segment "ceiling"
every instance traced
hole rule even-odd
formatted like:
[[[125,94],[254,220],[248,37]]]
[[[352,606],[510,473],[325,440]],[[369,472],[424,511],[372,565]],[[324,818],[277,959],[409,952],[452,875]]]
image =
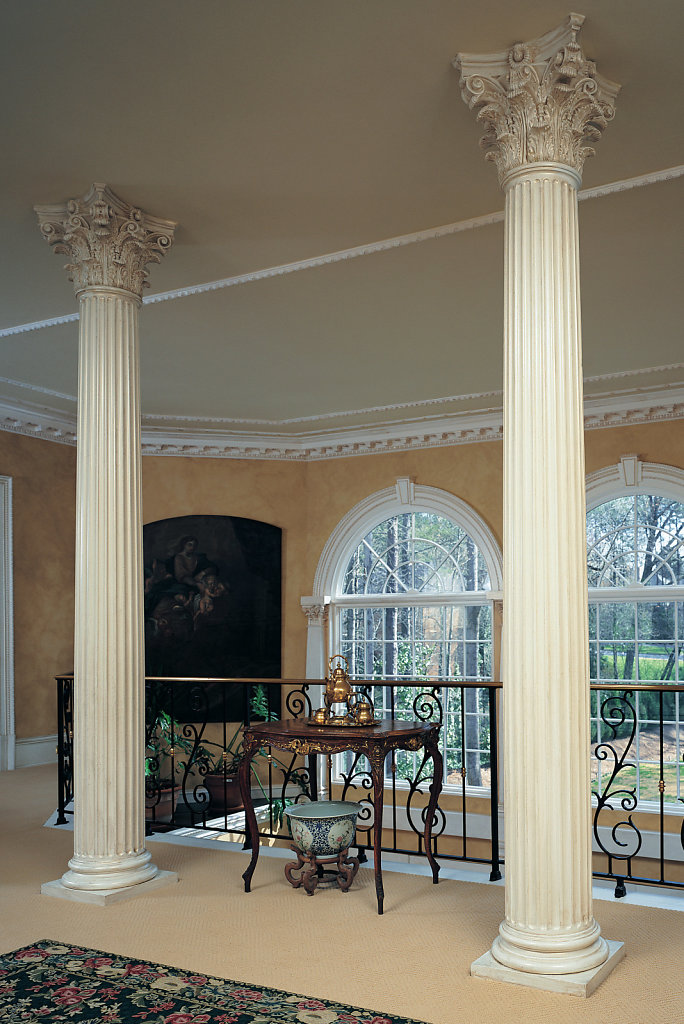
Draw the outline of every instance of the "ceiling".
[[[78,323],[72,285],[40,233],[33,207],[83,195],[93,181],[106,182],[122,198],[178,225],[172,250],[152,272],[140,326],[144,451],[301,458],[499,436],[501,423],[503,204],[494,166],[485,162],[477,142],[482,130],[462,100],[452,59],[457,52],[491,52],[540,35],[564,21],[570,8],[553,0],[481,0],[476,6],[453,0],[201,0],[59,0],[24,0],[4,7],[0,62],[3,154],[0,193],[0,427],[72,442],[75,428]],[[684,16],[682,0],[591,0],[579,41],[602,75],[622,84],[615,116],[585,168],[580,214],[585,390],[593,425],[648,408],[684,416],[681,261],[684,155],[680,58]],[[68,322],[36,326],[67,315]]]

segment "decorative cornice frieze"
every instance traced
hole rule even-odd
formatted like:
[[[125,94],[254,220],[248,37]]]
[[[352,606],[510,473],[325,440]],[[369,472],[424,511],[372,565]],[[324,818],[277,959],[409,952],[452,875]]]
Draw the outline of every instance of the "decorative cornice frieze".
[[[484,55],[460,54],[452,62],[459,72],[462,97],[471,110],[477,110],[477,119],[485,125],[485,133],[480,142],[487,159],[495,161],[501,184],[511,171],[530,164],[552,162],[569,166],[581,175],[586,157],[595,154],[592,146],[616,112],[614,105],[620,86],[599,75],[593,62],[585,58],[577,37],[584,20],[582,15],[571,13],[561,26],[530,42],[516,44],[504,52]]]
[[[56,252],[65,254],[72,260],[65,267],[77,295],[89,287],[107,287],[126,290],[141,299],[143,288],[149,286],[147,264],[159,261],[173,243],[175,223],[154,217],[120,199],[105,183],[94,183],[84,196],[61,203],[34,206],[43,236]]]
[[[396,451],[404,451],[501,440],[503,435],[501,408],[471,411],[437,418],[429,417],[402,423],[367,426],[335,431],[302,432],[297,434],[244,432],[185,427],[176,429],[142,427],[142,451],[143,455],[297,461],[310,461]],[[633,390],[586,398],[584,414],[585,430],[680,419],[684,419],[684,385],[670,387]],[[74,414],[0,401],[0,429],[68,444],[76,444],[76,419]]]
[[[71,445],[76,445],[76,413],[67,413],[42,407],[34,406],[30,403],[22,403],[0,400],[0,430],[6,431]]]

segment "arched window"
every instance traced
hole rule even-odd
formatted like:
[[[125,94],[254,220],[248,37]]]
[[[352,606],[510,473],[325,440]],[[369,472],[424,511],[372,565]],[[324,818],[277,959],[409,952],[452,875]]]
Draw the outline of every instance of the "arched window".
[[[674,803],[684,796],[681,727],[683,693],[638,690],[637,685],[665,686],[684,683],[684,472],[653,464],[642,464],[633,456],[624,458],[619,466],[589,478],[587,494],[587,560],[589,598],[590,676],[594,684],[633,683],[633,691],[619,691],[609,704],[609,690],[592,693],[592,738],[595,744],[608,743],[620,754],[635,731],[627,759],[634,766],[621,769],[621,785],[635,786],[638,799],[646,802],[659,800],[661,705],[663,721],[663,779],[665,802]],[[613,766],[609,761],[593,760],[594,781],[602,789]]]
[[[404,719],[416,718],[416,695],[444,681],[487,681],[493,678],[493,600],[501,595],[501,558],[495,540],[482,520],[463,502],[444,491],[413,485],[406,480],[366,500],[348,514],[335,531],[324,551],[317,575],[319,591],[330,595],[330,630],[332,653],[341,653],[348,659],[351,675],[357,679],[397,680],[398,685],[390,689],[376,686],[371,689],[377,713]],[[460,781],[465,748],[468,785],[481,786],[489,783],[489,739],[484,690],[465,689],[462,707],[460,688],[436,687],[442,705],[445,783]],[[406,765],[398,764],[398,775],[412,774],[414,754],[401,753]],[[430,686],[401,685],[403,681],[424,680]]]

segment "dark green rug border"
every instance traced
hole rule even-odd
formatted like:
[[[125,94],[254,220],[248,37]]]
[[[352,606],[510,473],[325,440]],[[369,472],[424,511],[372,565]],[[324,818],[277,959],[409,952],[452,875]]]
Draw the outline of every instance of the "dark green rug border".
[[[45,938],[0,955],[0,1021],[54,1024],[96,1024],[99,1020],[118,1024],[206,1024],[250,1024],[253,1020],[266,1024],[427,1024],[420,1021],[322,998],[246,982],[242,982],[59,940]],[[21,982],[17,989],[11,986],[15,980]],[[100,965],[90,963],[93,959],[103,961]],[[27,955],[34,950],[34,959]]]

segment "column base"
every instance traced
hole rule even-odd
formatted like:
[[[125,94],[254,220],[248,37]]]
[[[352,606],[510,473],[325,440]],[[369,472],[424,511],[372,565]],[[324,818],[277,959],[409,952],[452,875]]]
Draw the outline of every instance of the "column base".
[[[113,903],[127,900],[141,895],[145,895],[160,887],[178,882],[178,876],[175,872],[160,870],[155,876],[148,880],[134,885],[111,889],[88,890],[72,888],[64,885],[61,879],[43,883],[41,887],[41,894],[71,901],[105,906]]]
[[[565,994],[587,997],[593,993],[625,955],[624,943],[606,940],[608,947],[608,958],[600,965],[589,970],[571,974],[535,974],[517,970],[504,966],[497,961],[489,951],[475,961],[471,966],[470,972],[472,976],[485,978]]]

